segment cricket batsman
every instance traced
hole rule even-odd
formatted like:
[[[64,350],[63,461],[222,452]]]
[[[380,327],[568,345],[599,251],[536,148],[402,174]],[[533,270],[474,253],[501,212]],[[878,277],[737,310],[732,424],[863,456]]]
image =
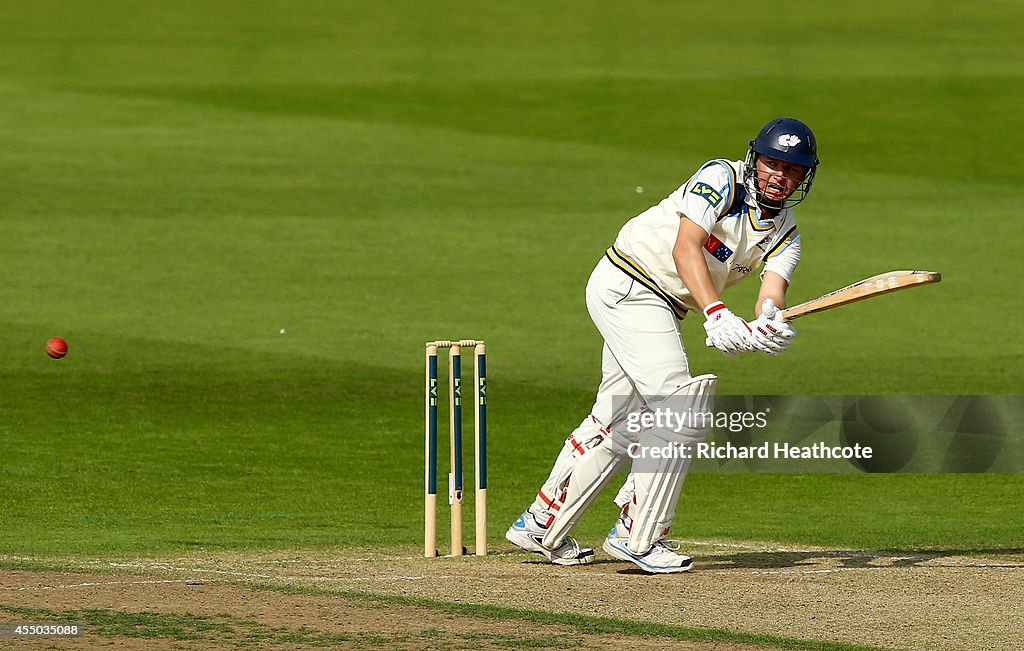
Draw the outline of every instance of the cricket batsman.
[[[691,460],[686,454],[640,461],[631,451],[671,446],[691,450],[708,435],[711,423],[685,416],[713,412],[717,376],[691,374],[681,336],[680,321],[690,312],[703,312],[706,343],[731,356],[757,351],[776,356],[789,348],[797,331],[777,316],[802,249],[793,210],[810,192],[819,162],[815,137],[808,126],[795,118],[778,118],[767,123],[750,143],[744,160],[711,159],[667,198],[627,222],[592,273],[585,291],[588,312],[604,339],[601,382],[591,411],[568,437],[533,503],[507,531],[507,540],[560,566],[591,563],[595,550],[582,546],[569,535],[583,514],[627,460],[633,458],[631,472],[615,501],[623,511],[601,548],[617,559],[633,563],[648,573],[687,572],[694,564],[667,536]],[[721,299],[723,291],[760,268],[761,286],[750,323],[731,311]],[[635,414],[646,412],[678,414],[678,418],[637,428]]]

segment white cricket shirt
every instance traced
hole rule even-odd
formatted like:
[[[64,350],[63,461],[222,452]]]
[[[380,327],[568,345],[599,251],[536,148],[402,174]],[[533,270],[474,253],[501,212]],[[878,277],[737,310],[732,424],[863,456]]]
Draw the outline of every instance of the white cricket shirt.
[[[753,197],[749,196],[742,184],[745,162],[715,159],[706,163],[684,184],[659,203],[633,218],[623,226],[607,255],[615,265],[666,300],[680,318],[690,309],[701,311],[679,276],[672,256],[681,218],[688,218],[709,233],[704,246],[704,254],[715,289],[719,294],[764,264],[764,271],[773,271],[789,281],[800,257],[800,237],[791,208],[785,208],[772,219],[766,219]]]

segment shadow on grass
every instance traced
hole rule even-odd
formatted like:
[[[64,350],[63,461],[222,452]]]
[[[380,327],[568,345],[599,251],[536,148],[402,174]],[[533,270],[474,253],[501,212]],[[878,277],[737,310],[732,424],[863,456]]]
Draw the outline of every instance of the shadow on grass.
[[[824,571],[839,569],[903,569],[910,568],[933,569],[940,567],[956,567],[1014,569],[1024,568],[1024,548],[997,548],[993,549],[938,549],[895,551],[844,550],[745,552],[722,555],[694,555],[695,561],[694,571],[750,570],[781,571],[789,570]],[[645,571],[613,559],[601,559],[595,560],[595,565],[608,565],[610,569],[621,575],[647,575]],[[933,562],[945,558],[960,558],[981,556],[984,560],[945,564]],[[613,570],[612,565],[619,565],[618,569]]]
[[[1022,558],[1006,562],[970,562],[969,567],[1024,568],[1024,548],[1003,548],[999,549],[946,549],[878,551],[851,550],[749,552],[710,556],[696,556],[700,569],[767,569],[810,568],[825,565],[841,568],[901,568],[936,567],[925,563],[948,557],[1009,557],[1018,556]]]

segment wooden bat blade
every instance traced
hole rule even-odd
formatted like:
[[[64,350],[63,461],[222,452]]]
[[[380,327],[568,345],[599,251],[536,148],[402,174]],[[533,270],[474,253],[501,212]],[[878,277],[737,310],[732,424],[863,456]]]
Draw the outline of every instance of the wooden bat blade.
[[[914,270],[897,270],[870,277],[806,302],[781,310],[780,315],[783,320],[790,321],[800,317],[838,307],[877,296],[922,285],[941,282],[941,274],[937,272]]]

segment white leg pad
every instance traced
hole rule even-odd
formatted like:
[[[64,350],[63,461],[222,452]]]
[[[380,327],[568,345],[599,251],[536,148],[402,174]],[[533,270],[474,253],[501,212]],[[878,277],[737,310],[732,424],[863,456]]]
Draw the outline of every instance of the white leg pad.
[[[683,484],[692,459],[692,454],[685,458],[679,455],[662,458],[635,459],[631,476],[635,506],[630,508],[632,519],[628,549],[636,555],[645,554],[671,524]],[[695,448],[707,435],[713,420],[714,395],[717,378],[713,375],[703,375],[691,379],[672,394],[650,408],[656,412],[661,409],[663,415],[670,412],[675,416],[671,423],[662,422],[662,427],[651,427],[641,432],[639,440],[640,451],[669,446],[685,446],[695,453]]]
[[[580,455],[578,448],[586,449],[595,445],[602,438],[608,435],[608,431],[592,415],[585,418],[580,424],[566,439],[547,478],[544,482],[531,508],[543,525],[548,526],[560,508],[565,499],[565,491],[568,480]]]
[[[548,528],[543,541],[544,547],[551,549],[557,548],[577,523],[583,514],[622,466],[627,457],[627,443],[607,430],[601,430],[600,434],[586,441],[578,441],[572,436],[567,442],[560,459],[567,454],[572,463],[568,473],[560,484],[561,490],[556,502],[557,509],[552,508]]]

